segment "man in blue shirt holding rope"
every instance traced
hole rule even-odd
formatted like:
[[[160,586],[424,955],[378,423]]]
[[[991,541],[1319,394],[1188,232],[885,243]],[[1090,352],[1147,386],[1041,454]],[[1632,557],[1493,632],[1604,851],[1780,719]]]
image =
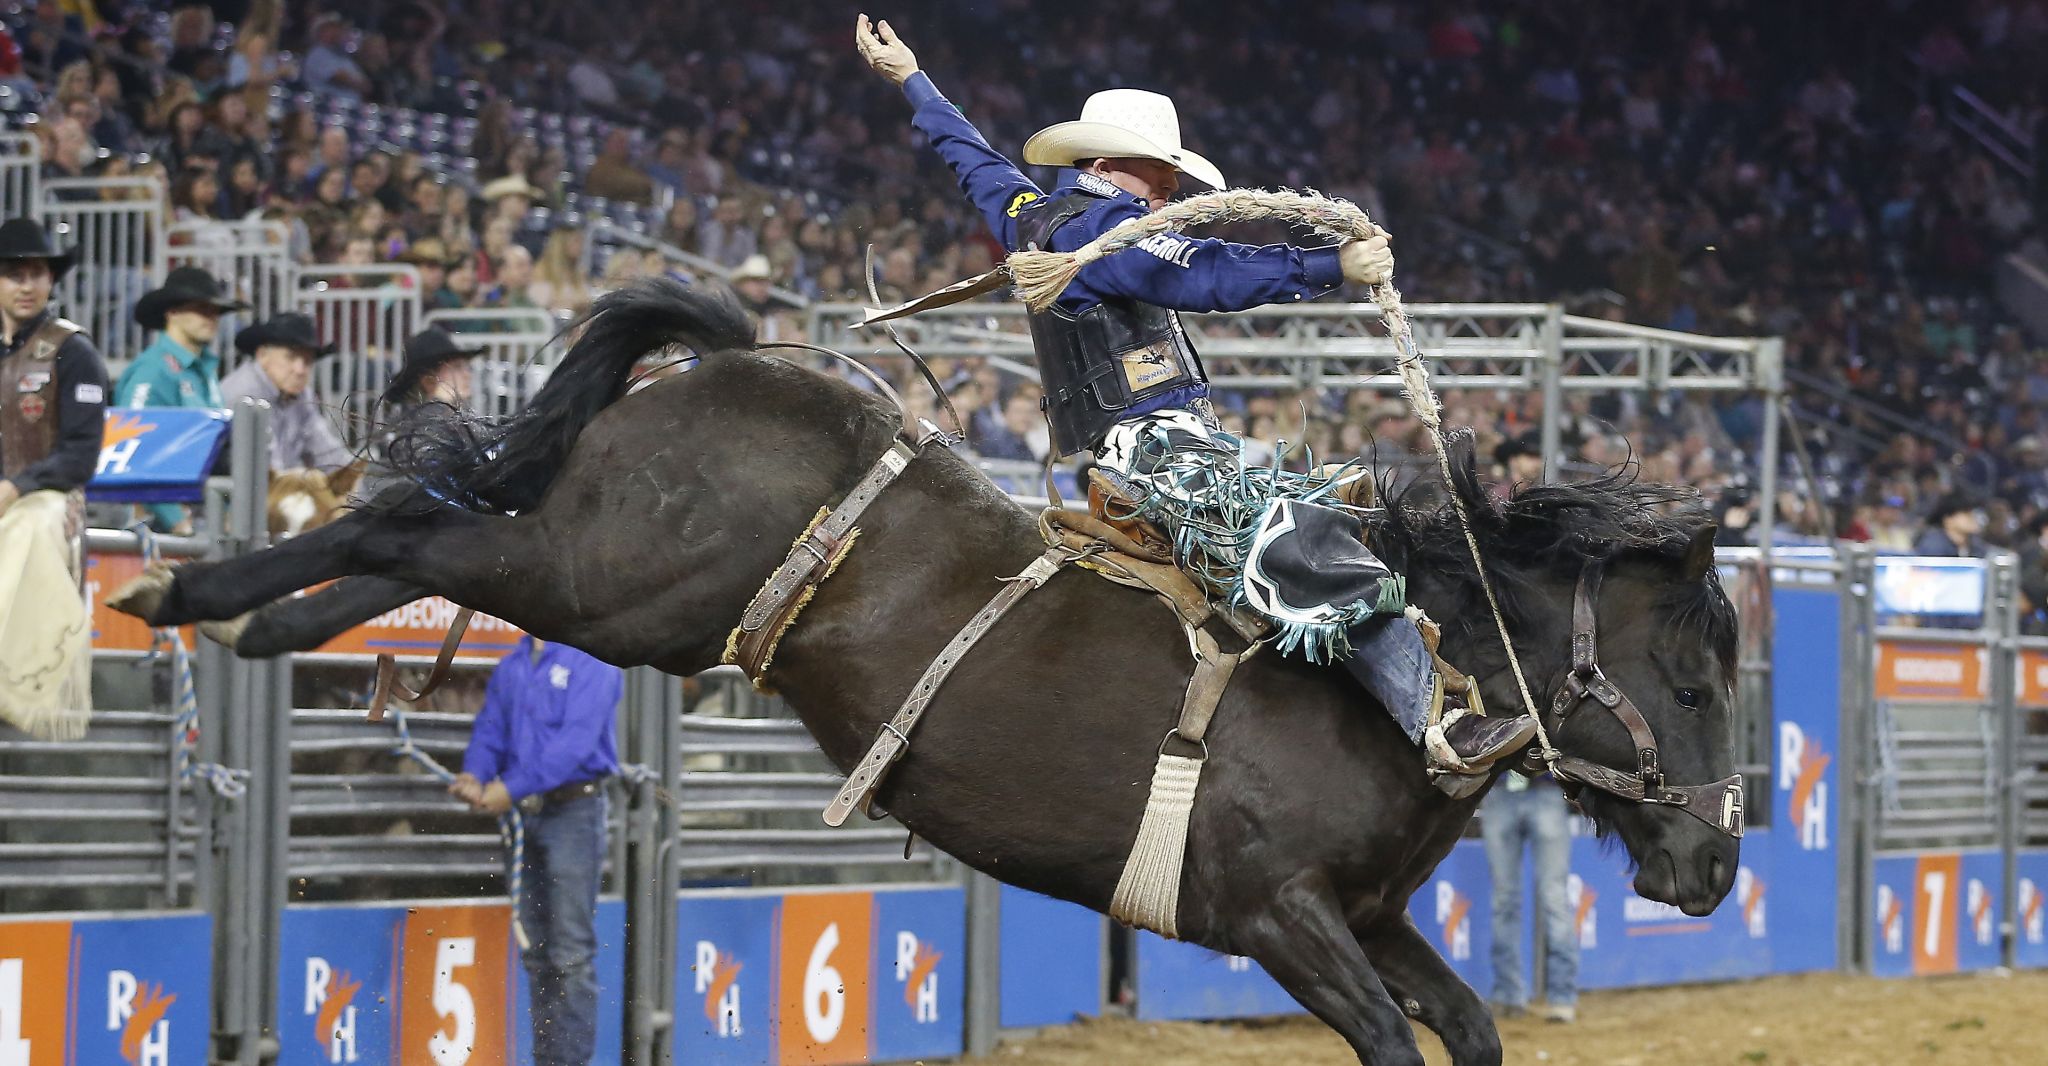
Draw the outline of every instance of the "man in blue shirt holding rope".
[[[527,635],[493,670],[459,774],[448,790],[477,809],[501,816],[517,805],[525,825],[518,918],[531,943],[521,958],[529,976],[535,1066],[587,1066],[595,1051],[597,999],[595,910],[606,849],[606,779],[619,772],[613,732],[624,681],[621,670],[562,644],[546,644]]]
[[[1312,250],[1282,243],[1256,247],[1166,232],[1085,265],[1050,309],[1029,316],[1055,451],[1064,457],[1088,449],[1174,538],[1184,567],[1211,579],[1228,574],[1220,593],[1274,622],[1282,651],[1297,650],[1312,661],[1341,660],[1417,745],[1444,791],[1461,797],[1483,783],[1485,769],[1533,740],[1536,726],[1528,715],[1488,717],[1470,712],[1461,694],[1447,691],[1422,632],[1419,613],[1406,610],[1404,582],[1363,545],[1358,509],[1333,502],[1331,480],[1245,466],[1237,439],[1222,430],[1208,406],[1208,378],[1176,312],[1221,312],[1318,298],[1349,282],[1372,285],[1390,278],[1394,261],[1385,234]],[[1215,164],[1183,146],[1172,100],[1140,89],[1110,89],[1088,98],[1079,120],[1041,130],[1023,145],[1025,163],[1061,167],[1057,186],[1048,194],[994,148],[936,87],[886,21],[873,24],[862,14],[855,40],[868,65],[905,91],[914,119],[1006,249],[1073,252],[1119,224],[1166,206],[1186,175],[1220,191],[1226,182]]]

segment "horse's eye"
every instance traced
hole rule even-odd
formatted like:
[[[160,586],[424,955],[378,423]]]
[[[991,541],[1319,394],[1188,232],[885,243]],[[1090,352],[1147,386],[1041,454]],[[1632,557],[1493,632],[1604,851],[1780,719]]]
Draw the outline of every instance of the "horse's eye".
[[[1689,688],[1679,688],[1674,690],[1674,698],[1678,705],[1689,710],[1697,710],[1704,702],[1704,695],[1700,690]]]

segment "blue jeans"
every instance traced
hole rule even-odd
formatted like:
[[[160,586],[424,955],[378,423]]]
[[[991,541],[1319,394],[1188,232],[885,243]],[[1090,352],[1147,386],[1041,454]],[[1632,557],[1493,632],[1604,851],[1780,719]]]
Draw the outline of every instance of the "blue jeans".
[[[520,918],[531,945],[521,961],[528,972],[535,1066],[588,1066],[595,1052],[598,989],[594,966],[597,943],[595,911],[606,847],[606,797],[602,792],[544,808],[540,813],[525,815],[525,841]]]
[[[1562,791],[1547,776],[1530,782],[1525,790],[1509,791],[1506,779],[1496,784],[1485,798],[1481,826],[1492,882],[1492,956],[1495,1002],[1512,1007],[1525,1007],[1528,1001],[1521,960],[1522,863],[1525,844],[1533,850],[1536,904],[1543,923],[1546,1001],[1564,1006],[1577,1003],[1578,937],[1575,912],[1568,895],[1571,815]]]

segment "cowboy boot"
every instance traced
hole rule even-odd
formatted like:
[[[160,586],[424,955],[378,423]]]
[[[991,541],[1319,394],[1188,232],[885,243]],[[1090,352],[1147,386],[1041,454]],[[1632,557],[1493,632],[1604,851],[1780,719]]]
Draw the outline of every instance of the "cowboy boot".
[[[1438,778],[1439,786],[1456,798],[1476,790],[1494,763],[1534,740],[1536,725],[1530,715],[1488,716],[1471,709],[1463,693],[1446,691],[1445,678],[1437,669],[1418,622],[1404,615],[1373,617],[1346,630],[1353,652],[1344,664],[1366,691],[1383,705],[1411,740],[1424,750],[1427,768]]]

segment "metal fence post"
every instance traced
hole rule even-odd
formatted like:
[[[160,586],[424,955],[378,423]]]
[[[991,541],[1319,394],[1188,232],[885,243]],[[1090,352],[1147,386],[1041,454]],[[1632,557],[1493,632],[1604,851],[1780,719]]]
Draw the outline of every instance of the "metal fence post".
[[[670,1060],[667,1032],[672,1028],[676,960],[674,938],[676,870],[674,843],[678,820],[675,808],[664,799],[673,797],[679,785],[680,753],[677,719],[681,712],[681,680],[646,667],[628,673],[627,760],[652,770],[653,778],[635,783],[627,819],[626,903],[627,909],[626,1039],[625,1062],[632,1066],[660,1066]]]
[[[1564,416],[1561,381],[1563,353],[1563,310],[1559,304],[1547,305],[1540,329],[1542,356],[1539,370],[1543,403],[1540,430],[1540,447],[1543,463],[1543,480],[1548,481],[1556,479],[1562,457],[1562,423]]]
[[[1871,971],[1874,947],[1870,933],[1871,882],[1874,860],[1877,806],[1872,791],[1876,785],[1873,686],[1875,626],[1874,599],[1874,553],[1867,545],[1847,544],[1842,578],[1841,743],[1843,761],[1840,815],[1849,832],[1838,839],[1838,955],[1845,971],[1867,974]]]
[[[1996,649],[1991,659],[1991,694],[1996,721],[1999,822],[1998,840],[2002,858],[2000,913],[2001,962],[2008,966],[2015,964],[2017,949],[2017,853],[2023,834],[2024,806],[2019,787],[2021,732],[2019,702],[2019,613],[2017,589],[2019,574],[2016,556],[2000,552],[1991,562],[1993,597],[1989,625],[1997,634]]]
[[[994,1052],[1001,1021],[1001,884],[985,874],[967,868],[965,872],[967,918],[966,1045],[968,1055],[983,1056]]]

